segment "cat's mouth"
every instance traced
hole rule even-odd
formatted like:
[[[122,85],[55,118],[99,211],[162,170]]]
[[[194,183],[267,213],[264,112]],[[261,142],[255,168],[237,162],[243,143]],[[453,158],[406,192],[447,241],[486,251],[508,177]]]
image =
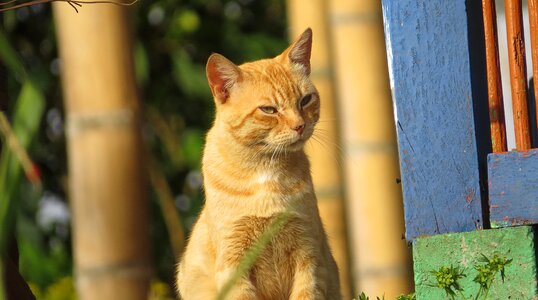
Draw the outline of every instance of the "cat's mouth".
[[[292,139],[287,146],[287,149],[292,151],[296,151],[302,149],[304,146],[306,142],[310,137],[312,132],[306,131],[300,135],[295,137],[295,139]]]
[[[309,132],[305,132],[300,135],[289,135],[283,138],[277,140],[273,139],[273,141],[266,144],[271,145],[270,149],[276,148],[281,150],[278,151],[284,151],[292,152],[302,150],[307,140],[310,138],[311,134]]]

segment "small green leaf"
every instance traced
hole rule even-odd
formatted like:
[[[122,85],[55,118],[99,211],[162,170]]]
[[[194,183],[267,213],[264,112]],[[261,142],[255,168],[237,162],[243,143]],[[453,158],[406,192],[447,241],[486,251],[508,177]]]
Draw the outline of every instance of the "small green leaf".
[[[456,291],[464,291],[459,282],[460,279],[466,277],[466,276],[463,272],[459,267],[455,267],[451,265],[450,267],[443,266],[436,271],[430,272],[435,276],[437,283],[437,287],[441,288],[445,290],[446,294],[452,297],[456,295]]]
[[[481,252],[480,257],[478,260],[479,262],[483,262],[487,263],[489,262],[489,258],[488,258],[483,254]]]
[[[398,300],[416,300],[416,298],[415,293],[411,293],[407,295],[400,295],[395,299]]]

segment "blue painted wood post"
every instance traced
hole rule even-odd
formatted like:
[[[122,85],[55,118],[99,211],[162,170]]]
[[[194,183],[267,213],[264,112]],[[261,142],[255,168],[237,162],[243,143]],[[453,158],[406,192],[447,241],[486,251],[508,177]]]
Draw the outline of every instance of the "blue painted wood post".
[[[478,158],[473,109],[466,0],[382,0],[387,48],[398,138],[404,200],[407,239],[411,240],[419,236],[468,231],[483,228]]]

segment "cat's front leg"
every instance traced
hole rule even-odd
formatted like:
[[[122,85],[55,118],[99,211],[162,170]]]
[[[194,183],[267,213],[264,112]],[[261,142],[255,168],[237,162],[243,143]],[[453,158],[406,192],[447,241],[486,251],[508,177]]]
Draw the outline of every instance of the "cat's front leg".
[[[234,300],[253,300],[257,299],[255,287],[246,275],[236,279],[235,282],[230,282],[234,276],[237,269],[237,265],[228,265],[218,269],[215,275],[218,289],[219,296],[225,289],[229,288],[229,290],[226,294],[225,299]],[[227,286],[231,284],[230,287]]]
[[[304,256],[298,255],[296,262],[294,278],[290,300],[319,300],[332,299],[326,295],[327,290],[327,286],[325,278],[327,274],[325,268],[318,266],[316,262],[316,259],[310,256]]]

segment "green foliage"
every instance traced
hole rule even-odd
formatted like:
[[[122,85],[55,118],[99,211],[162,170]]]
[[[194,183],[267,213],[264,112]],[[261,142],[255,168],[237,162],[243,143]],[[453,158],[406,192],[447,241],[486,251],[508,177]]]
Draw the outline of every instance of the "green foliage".
[[[36,283],[29,282],[29,286],[36,299],[43,300],[73,300],[77,299],[74,284],[72,277],[63,277],[59,279],[51,284],[43,291]]]
[[[396,300],[415,300],[416,298],[415,294],[413,293],[405,295],[403,295],[403,294],[396,297]],[[356,298],[353,300],[368,300],[370,299],[364,292],[360,292],[362,293]],[[376,300],[385,300],[385,296],[384,295],[380,298],[381,297],[376,297]]]
[[[500,273],[502,281],[504,282],[505,276],[505,267],[511,264],[513,260],[502,257],[495,253],[491,259],[482,254],[482,257],[479,264],[474,267],[478,271],[478,275],[472,280],[480,285],[479,293],[478,291],[476,298],[478,300],[478,296],[482,294],[484,299],[487,299],[489,291],[493,282],[496,277],[497,273]]]
[[[502,281],[504,282],[505,274],[505,267],[509,265],[513,260],[494,254],[491,259],[482,254],[482,257],[479,263],[474,266],[474,267],[478,273],[472,281],[479,285],[479,289],[473,299],[488,299],[488,295],[491,288],[492,284],[498,273],[500,273]],[[451,267],[442,266],[439,270],[430,272],[435,276],[437,287],[442,288],[451,299],[456,299],[456,295],[465,300],[467,299],[463,293],[463,289],[459,281],[461,278],[466,277],[463,270],[458,267],[449,266]]]
[[[167,283],[161,281],[155,280],[153,280],[150,287],[150,293],[148,297],[148,300],[174,300],[173,294],[174,294],[170,287]]]
[[[0,56],[3,61],[9,61],[8,66],[13,73],[20,75],[23,83],[18,96],[14,105],[13,118],[11,126],[4,114],[0,112],[0,130],[4,146],[0,155],[0,201],[0,261],[6,256],[10,238],[13,234],[13,230],[20,200],[18,193],[23,174],[23,163],[27,155],[26,150],[34,139],[36,135],[43,112],[45,100],[42,93],[31,80],[27,78],[23,67],[15,53],[8,43],[4,32],[0,31]],[[0,273],[0,299],[4,298],[3,275]],[[4,269],[0,262],[0,270]]]
[[[23,86],[17,101],[15,109],[12,127],[12,132],[4,131],[5,139],[5,147],[0,155],[0,189],[2,192],[0,195],[0,254],[5,254],[8,237],[11,233],[14,218],[17,210],[16,205],[17,190],[23,175],[23,168],[19,157],[25,153],[20,153],[24,149],[16,149],[14,145],[7,140],[16,140],[16,143],[24,148],[28,147],[35,135],[43,112],[44,99],[38,89],[28,79]],[[6,121],[2,127],[8,126]]]
[[[62,139],[50,132],[51,126],[42,126],[44,118],[51,109],[57,110],[57,96],[58,86],[53,73],[48,67],[54,65],[55,60],[53,35],[51,30],[53,26],[50,20],[50,10],[47,17],[42,7],[2,13],[3,28],[0,32],[0,52],[1,60],[6,63],[7,70],[1,70],[0,89],[2,96],[0,100],[0,109],[5,109],[18,141],[28,152],[34,163],[31,167],[35,170],[41,170],[43,175],[41,179],[46,190],[53,191],[60,190],[64,172],[57,172],[65,166],[64,159],[57,159],[65,156]],[[39,206],[38,201],[42,194],[39,190],[34,189],[30,183],[22,179],[23,172],[20,167],[14,168],[11,162],[10,171],[1,175],[0,182],[8,172],[6,188],[1,187],[0,200],[2,204],[12,203],[7,219],[0,216],[0,223],[10,223],[10,227],[0,225],[0,231],[15,232],[19,245],[21,268],[25,279],[47,284],[54,282],[64,273],[71,273],[70,252],[63,250],[59,256],[56,249],[57,233],[53,230],[46,233],[36,225],[36,213]],[[5,143],[0,164],[4,164],[8,156],[13,156]],[[48,176],[51,170],[55,172],[56,176]],[[0,241],[0,245],[5,246],[8,242]],[[38,282],[34,287],[41,288]],[[28,23],[36,24],[30,27]],[[67,243],[63,249],[68,249]],[[66,239],[61,242],[70,242]],[[35,16],[28,18],[30,14]],[[55,272],[61,268],[61,272]]]
[[[455,294],[464,290],[463,289],[459,282],[460,279],[467,276],[463,272],[459,267],[454,267],[451,265],[450,267],[442,266],[439,270],[430,272],[436,277],[437,287],[444,289],[447,295],[453,298],[457,295]]]
[[[367,296],[366,295],[364,292],[360,292],[362,293],[359,295],[357,300],[369,300],[369,297]]]
[[[357,300],[368,300],[370,299],[369,296],[367,296],[364,292],[360,292],[362,293],[358,296]],[[383,295],[382,298],[376,297],[376,300],[385,300],[385,298]]]
[[[42,297],[39,297],[39,299],[48,300],[72,300],[76,299],[76,293],[73,280],[71,277],[65,277],[60,279],[48,287],[46,291],[44,292]]]
[[[45,253],[43,248],[36,246],[40,243],[32,243],[30,239],[19,240],[20,258],[20,269],[23,274],[32,274],[31,279],[37,286],[44,288],[55,283],[58,277],[64,278],[71,274],[69,269],[71,266],[69,252],[62,243],[56,243],[52,248],[50,252]]]
[[[415,293],[409,293],[411,294],[404,295],[400,295],[395,299],[398,300],[416,300],[416,296]]]

